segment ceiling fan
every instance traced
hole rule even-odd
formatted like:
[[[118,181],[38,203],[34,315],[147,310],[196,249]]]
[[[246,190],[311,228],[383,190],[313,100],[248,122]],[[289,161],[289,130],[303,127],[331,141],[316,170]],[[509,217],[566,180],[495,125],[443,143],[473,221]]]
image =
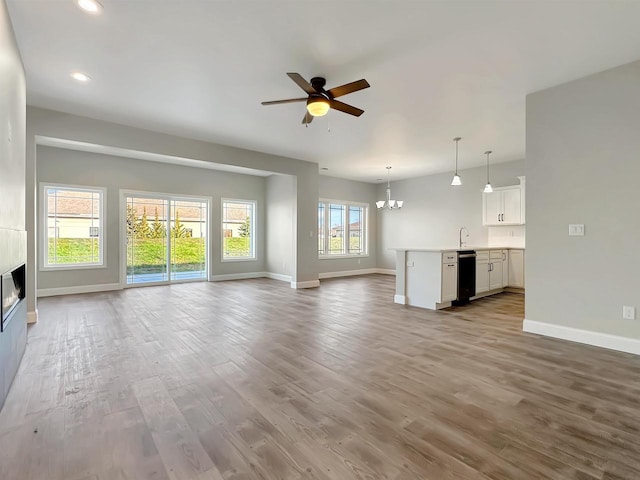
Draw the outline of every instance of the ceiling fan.
[[[262,105],[269,105],[300,102],[306,101],[307,105],[307,111],[302,121],[302,124],[310,124],[314,116],[322,116],[326,114],[330,108],[359,117],[365,111],[334,99],[338,97],[370,87],[369,83],[364,79],[353,82],[327,90],[324,89],[326,82],[325,78],[319,77],[313,77],[309,83],[299,73],[287,73],[288,76],[303,90],[309,95],[307,97],[273,101],[262,102]]]

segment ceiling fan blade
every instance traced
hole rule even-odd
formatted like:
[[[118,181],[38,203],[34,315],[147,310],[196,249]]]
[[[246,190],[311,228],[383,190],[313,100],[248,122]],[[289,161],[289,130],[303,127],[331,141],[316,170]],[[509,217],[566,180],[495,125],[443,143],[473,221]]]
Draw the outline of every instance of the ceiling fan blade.
[[[317,93],[317,92],[310,83],[305,80],[300,74],[296,73],[287,73],[288,76],[301,88],[308,94],[313,94]]]
[[[311,123],[314,117],[307,111],[305,114],[304,118],[303,116],[302,124],[306,124],[304,125]]]
[[[308,99],[306,96],[305,98],[287,99],[284,100],[270,101],[261,102],[262,105],[267,105],[282,104],[299,102],[303,101],[307,101]]]
[[[330,100],[330,107],[348,114],[353,115],[358,117],[364,113],[364,110],[358,108],[336,100]]]
[[[331,89],[327,91],[331,97],[335,98],[351,93],[370,87],[370,84],[364,79],[363,79],[340,86]]]

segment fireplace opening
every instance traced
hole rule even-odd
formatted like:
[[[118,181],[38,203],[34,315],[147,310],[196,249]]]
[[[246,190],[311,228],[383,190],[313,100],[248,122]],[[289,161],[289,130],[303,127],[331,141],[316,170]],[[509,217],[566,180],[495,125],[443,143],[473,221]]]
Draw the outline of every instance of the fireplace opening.
[[[0,320],[0,332],[4,331],[11,317],[13,312],[19,304],[25,297],[25,266],[24,264],[12,270],[2,274],[0,286],[0,295],[2,302],[2,316]]]

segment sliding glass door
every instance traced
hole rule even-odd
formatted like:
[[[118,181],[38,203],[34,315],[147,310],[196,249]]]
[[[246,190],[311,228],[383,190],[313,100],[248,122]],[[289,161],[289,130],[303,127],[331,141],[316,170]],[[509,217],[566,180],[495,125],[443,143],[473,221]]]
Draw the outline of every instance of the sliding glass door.
[[[208,199],[175,197],[164,195],[146,194],[142,195],[122,194],[126,210],[125,218],[126,238],[126,284],[131,285],[207,279],[208,212],[209,204]]]
[[[171,213],[170,238],[171,245],[169,259],[170,280],[184,280],[207,279],[207,238],[206,234],[208,226],[207,218],[208,206],[206,201],[196,201],[176,200],[171,202],[170,208]]]

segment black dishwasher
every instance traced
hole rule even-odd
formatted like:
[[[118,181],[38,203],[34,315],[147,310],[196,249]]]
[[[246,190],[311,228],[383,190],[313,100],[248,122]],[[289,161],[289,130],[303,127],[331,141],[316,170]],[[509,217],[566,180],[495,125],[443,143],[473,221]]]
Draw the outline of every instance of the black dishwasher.
[[[462,305],[468,303],[470,298],[476,295],[476,252],[473,250],[462,250],[458,252],[458,273],[457,296],[457,300],[452,304],[457,305]]]

